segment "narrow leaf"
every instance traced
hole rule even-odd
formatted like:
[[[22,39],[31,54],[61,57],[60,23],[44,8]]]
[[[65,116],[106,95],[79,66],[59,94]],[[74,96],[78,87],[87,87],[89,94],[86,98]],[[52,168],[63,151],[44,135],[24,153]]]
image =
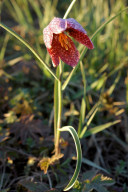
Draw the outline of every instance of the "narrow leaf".
[[[86,105],[84,97],[83,96],[81,104],[81,108],[79,120],[78,131],[78,137],[80,135],[83,124],[84,124],[85,116]]]
[[[61,131],[66,131],[70,132],[70,133],[72,136],[74,140],[76,148],[77,156],[77,162],[75,171],[70,181],[66,187],[65,187],[64,191],[67,191],[72,188],[74,184],[78,177],[80,171],[82,159],[82,154],[80,142],[76,131],[75,130],[72,126],[64,126],[66,127],[62,127],[62,128],[58,130]]]
[[[80,62],[80,66],[82,77],[84,89],[83,93],[83,97],[81,103],[81,107],[79,120],[78,133],[78,137],[80,135],[81,131],[82,128],[85,120],[86,106],[86,81],[84,67],[82,62]]]
[[[121,71],[119,71],[117,76],[114,82],[110,88],[109,88],[107,92],[109,95],[113,95],[112,94],[116,86],[120,79],[121,75]]]
[[[84,163],[90,166],[103,171],[108,174],[110,174],[107,170],[98,165],[91,161],[85,158],[82,158],[82,163]]]
[[[53,72],[48,66],[36,52],[24,39],[10,28],[8,27],[4,24],[0,22],[0,27],[1,27],[7,31],[21,42],[30,50],[33,54],[43,65],[51,74],[55,79],[59,81],[59,80]]]
[[[79,137],[82,138],[84,137],[85,133],[86,132],[88,131],[86,131],[88,127],[92,121],[96,114],[99,108],[100,107],[97,107],[88,120],[86,125],[83,129]]]
[[[97,126],[86,131],[84,135],[82,136],[84,137],[91,136],[89,135],[95,134],[99,132],[104,130],[105,129],[110,127],[118,123],[120,123],[120,120],[115,120],[117,121],[107,123],[102,125]]]

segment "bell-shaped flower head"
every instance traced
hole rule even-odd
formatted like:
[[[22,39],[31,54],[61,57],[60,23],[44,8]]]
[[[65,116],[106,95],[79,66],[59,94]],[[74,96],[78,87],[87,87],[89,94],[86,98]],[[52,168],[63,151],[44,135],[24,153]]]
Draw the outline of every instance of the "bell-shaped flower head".
[[[75,67],[77,64],[79,60],[79,53],[70,37],[69,36],[73,37],[75,40],[84,45],[90,49],[93,49],[94,47],[92,42],[87,35],[86,31],[84,29],[75,19],[71,18],[67,19],[63,19],[55,17],[54,18],[49,24],[43,31],[43,36],[44,42],[52,60],[53,66],[55,67],[59,65],[60,59],[67,64],[73,67]]]

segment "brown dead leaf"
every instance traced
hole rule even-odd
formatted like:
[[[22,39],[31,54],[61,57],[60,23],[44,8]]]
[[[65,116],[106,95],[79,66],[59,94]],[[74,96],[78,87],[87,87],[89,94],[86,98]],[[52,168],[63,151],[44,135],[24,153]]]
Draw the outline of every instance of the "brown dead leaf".
[[[10,137],[8,136],[4,136],[6,135],[1,136],[0,134],[0,143],[1,143],[5,141]]]
[[[52,164],[52,165],[56,163],[56,161],[57,163],[59,159],[60,159],[65,155],[61,153],[57,154],[59,155],[53,155],[50,159],[50,164]]]
[[[42,158],[38,164],[38,165],[40,168],[40,169],[44,171],[44,174],[46,174],[48,169],[50,165],[53,165],[57,162],[59,162],[57,161],[65,155],[61,153],[57,155],[53,155],[51,158],[47,157]]]
[[[45,157],[42,159],[41,160],[38,164],[38,165],[40,168],[40,169],[44,171],[44,174],[46,174],[50,164],[50,158],[49,157]]]
[[[120,106],[126,104],[123,102],[114,102],[114,99],[108,95],[107,91],[106,93],[102,94],[101,101],[102,105],[100,109],[102,111],[107,111],[111,116],[112,114],[117,116],[124,112],[125,111],[121,109],[120,111]]]
[[[42,122],[42,120],[38,119],[34,119],[34,115],[23,115],[22,117],[21,115],[20,121],[12,124],[10,129],[10,133],[14,134],[16,139],[19,139],[20,138],[22,143],[25,143],[26,139],[30,137],[34,139],[38,144],[40,139],[40,137],[47,137],[49,133],[50,130],[48,126],[44,125]]]
[[[65,138],[60,138],[60,144],[61,148],[65,149],[68,145],[68,142],[63,139]]]
[[[17,104],[14,108],[13,106],[13,110],[16,114],[27,115],[32,114],[33,109],[32,108],[27,100],[22,100],[22,103],[17,103]]]

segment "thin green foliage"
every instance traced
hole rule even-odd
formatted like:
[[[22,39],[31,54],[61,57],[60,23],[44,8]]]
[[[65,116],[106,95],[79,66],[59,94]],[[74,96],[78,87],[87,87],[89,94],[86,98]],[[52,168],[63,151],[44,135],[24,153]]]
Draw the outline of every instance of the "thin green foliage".
[[[80,62],[80,65],[82,77],[84,89],[83,93],[83,97],[81,103],[81,107],[79,120],[78,131],[78,135],[80,135],[81,131],[83,125],[85,120],[86,106],[86,79],[84,67],[82,62]]]
[[[104,130],[118,123],[120,123],[120,120],[115,120],[117,121],[107,123],[102,125],[97,126],[93,128],[88,129],[86,132],[82,132],[80,136],[80,138],[82,138],[95,134]]]
[[[85,158],[82,158],[82,163],[86,164],[97,169],[101,170],[106,173],[109,174],[110,174],[109,171],[100,166],[93,162]]]
[[[80,135],[82,128],[83,125],[85,120],[85,115],[86,107],[86,103],[85,98],[82,98],[81,105],[80,115],[79,120],[78,131],[78,135]]]
[[[122,13],[128,9],[128,7],[127,7],[121,11],[114,16],[109,19],[99,27],[93,35],[92,34],[91,40],[93,41],[96,37],[98,34],[99,33],[103,30],[106,25],[112,21]],[[87,52],[87,48],[84,48],[80,56],[80,59],[76,67],[74,68],[73,69],[63,84],[62,89],[63,91],[65,89],[72,77],[74,73],[75,73],[79,66],[80,62],[83,58],[86,52]]]
[[[0,22],[0,27],[1,27],[7,31],[15,37],[27,47],[33,54],[43,65],[51,74],[53,77],[59,81],[59,80],[56,76],[48,66],[41,58],[31,46],[19,35],[11,29],[4,24]]]
[[[77,156],[77,161],[76,168],[74,174],[71,179],[67,186],[65,187],[64,191],[67,191],[72,188],[75,182],[78,177],[80,171],[82,159],[82,154],[80,142],[76,131],[75,130],[72,126],[64,126],[66,127],[62,127],[62,128],[58,130],[61,131],[66,131],[70,132],[70,133],[72,136],[73,137],[76,148]]]
[[[81,132],[79,137],[82,138],[83,138],[84,135],[88,127],[92,121],[96,114],[98,110],[98,106],[94,112],[93,112],[91,116],[87,122],[87,125],[83,127],[82,131]]]
[[[110,96],[112,94],[115,89],[115,88],[121,77],[121,71],[119,71],[117,75],[117,77],[116,77],[114,82],[108,90],[107,92]]]
[[[6,34],[4,40],[3,45],[0,51],[0,60],[1,62],[4,58],[5,53],[7,46],[7,44],[9,40],[9,34]]]

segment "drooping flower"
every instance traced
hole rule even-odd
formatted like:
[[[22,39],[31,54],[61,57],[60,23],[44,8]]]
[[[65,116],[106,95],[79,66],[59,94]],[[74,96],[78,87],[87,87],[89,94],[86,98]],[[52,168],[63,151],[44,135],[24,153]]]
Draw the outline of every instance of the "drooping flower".
[[[73,67],[75,67],[77,64],[79,60],[79,53],[70,37],[69,36],[73,37],[75,40],[84,45],[90,49],[93,49],[94,47],[92,42],[87,35],[86,31],[84,29],[75,19],[71,18],[67,19],[63,19],[55,17],[54,18],[49,24],[43,31],[43,36],[44,42],[52,60],[53,66],[55,67],[59,65],[60,59],[67,64]]]

